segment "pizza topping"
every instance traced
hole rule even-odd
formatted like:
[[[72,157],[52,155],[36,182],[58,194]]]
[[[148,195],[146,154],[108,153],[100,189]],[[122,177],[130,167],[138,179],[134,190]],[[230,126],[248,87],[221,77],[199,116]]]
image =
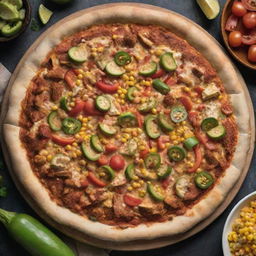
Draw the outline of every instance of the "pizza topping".
[[[162,165],[158,168],[157,172],[158,178],[161,180],[166,179],[172,172],[172,167],[168,165]]]
[[[172,131],[174,129],[173,124],[168,116],[162,113],[161,112],[158,116],[158,119],[160,127],[165,131]]]
[[[87,159],[93,161],[97,161],[99,159],[100,155],[100,154],[93,150],[89,143],[82,142],[84,143],[81,144],[81,148],[84,155]]]
[[[120,76],[124,74],[125,73],[125,69],[119,66],[114,62],[116,61],[112,61],[108,63],[105,68],[106,73],[112,76]]]
[[[200,171],[202,172],[197,173],[195,177],[195,183],[198,188],[203,189],[207,189],[212,185],[214,181],[213,177],[210,173],[205,171]]]
[[[193,173],[193,172],[197,171],[197,170],[200,166],[202,162],[202,154],[200,146],[201,145],[197,145],[194,147],[193,148],[195,156],[195,161],[193,166],[190,169],[189,168],[187,172],[189,173]]]
[[[73,143],[74,141],[75,143],[75,138],[71,137],[62,137],[58,135],[54,134],[51,137],[53,142],[61,146],[65,146]]]
[[[115,176],[115,172],[114,171],[110,166],[106,165],[102,166],[96,171],[98,171],[100,176],[105,180],[110,182],[110,181],[114,180]]]
[[[69,118],[65,118],[62,122],[62,129],[65,134],[75,134],[79,132],[81,128],[82,125],[80,121],[74,118],[68,117]]]
[[[58,113],[57,111],[53,111],[48,115],[47,120],[49,125],[51,129],[51,130],[56,131],[60,131],[61,129],[61,121],[59,117],[58,118]]]
[[[157,124],[157,117],[152,115],[148,116],[147,116],[145,120],[145,129],[148,136],[152,139],[156,139],[161,136],[160,130]]]
[[[135,178],[134,168],[134,164],[129,164],[126,169],[125,171],[125,175],[128,180],[134,180]]]
[[[170,92],[170,89],[168,85],[163,82],[159,79],[155,79],[154,81],[153,79],[153,88],[162,94],[166,95],[167,94]]]
[[[135,92],[139,90],[135,87],[130,87],[127,92],[127,99],[132,102],[134,101],[135,97]]]
[[[161,55],[160,60],[160,64],[164,70],[168,71],[172,71],[176,69],[177,67],[177,65],[175,59],[173,58],[173,54],[170,52],[168,52]]]
[[[202,93],[202,98],[204,101],[214,98],[218,97],[220,94],[220,92],[219,87],[218,89],[214,83],[209,84],[207,87],[206,87]]]
[[[88,177],[89,181],[93,183],[95,185],[99,187],[105,187],[107,184],[103,181],[98,178],[93,172],[89,172]]]
[[[104,151],[104,149],[100,141],[98,136],[96,135],[92,135],[90,138],[91,147],[95,150],[95,151],[100,153]]]
[[[123,66],[129,64],[131,61],[131,55],[130,57],[129,53],[122,51],[120,51],[116,53],[114,57],[114,59],[115,63],[119,66]]]
[[[179,198],[183,199],[185,198],[185,194],[189,191],[190,182],[191,184],[190,177],[188,176],[181,176],[176,182],[175,187],[175,191],[178,197],[181,197]]]
[[[115,127],[107,125],[108,124],[100,123],[99,126],[100,131],[104,134],[108,136],[110,136],[116,134],[117,130]]]
[[[61,154],[57,154],[52,158],[51,162],[51,166],[55,168],[66,168],[67,164],[70,162],[70,158],[68,156]]]
[[[152,61],[153,62],[150,62],[140,67],[139,72],[140,75],[145,76],[150,76],[156,73],[157,69],[157,63]]]
[[[65,96],[61,98],[60,101],[60,108],[67,112],[71,110],[68,104],[68,97]]]
[[[149,194],[152,198],[153,199],[157,201],[163,201],[164,199],[164,195],[163,195],[160,187],[154,187],[153,184],[149,183],[147,185],[147,190]]]
[[[161,162],[161,158],[159,154],[157,153],[149,153],[144,160],[145,166],[150,169],[158,169],[160,166]]]
[[[112,156],[110,160],[110,165],[113,169],[118,171],[122,170],[125,166],[125,161],[123,157],[121,155],[117,154],[113,156]]]
[[[136,153],[138,146],[137,141],[135,139],[131,139],[122,147],[124,148],[121,148],[119,152],[124,155],[128,156],[132,156]]]
[[[81,46],[76,46],[69,49],[68,54],[69,58],[73,61],[77,63],[81,63],[85,62],[88,58],[88,53],[86,47],[83,46],[85,45],[79,45]]]
[[[146,102],[141,105],[138,109],[141,113],[146,113],[150,112],[153,108],[155,108],[157,102],[156,102],[155,98],[149,98]]]
[[[216,118],[212,117],[207,117],[209,118],[205,118],[202,122],[201,125],[201,129],[204,131],[208,131],[217,126],[218,126],[218,120]]]
[[[129,206],[134,207],[140,205],[142,203],[142,199],[134,197],[133,195],[129,194],[125,194],[124,197],[124,203]]]
[[[110,108],[111,107],[111,103],[108,98],[103,95],[99,95],[101,96],[97,96],[96,101],[96,105],[97,109],[103,112],[107,112]]]
[[[106,83],[102,81],[97,81],[99,82],[95,82],[97,83],[95,84],[97,88],[101,90],[102,92],[107,93],[108,93],[112,94],[117,92],[118,88],[118,84],[112,84]]]
[[[122,127],[132,127],[136,126],[137,122],[137,118],[136,117],[133,113],[130,112],[126,112],[122,114],[118,117],[118,124]]]
[[[207,130],[207,134],[211,139],[215,140],[219,140],[222,139],[225,135],[226,134],[226,130],[224,126],[223,125],[219,125],[215,127],[208,131]]]
[[[170,117],[171,115],[171,120],[175,123],[179,123],[187,119],[187,113],[186,109],[182,106],[176,106],[171,109]]]
[[[184,142],[184,146],[189,150],[192,150],[199,142],[196,137],[189,137],[191,138],[187,138]]]
[[[186,153],[185,149],[179,146],[173,146],[168,149],[168,156],[170,160],[170,161],[174,161],[177,162],[181,161],[186,157]]]

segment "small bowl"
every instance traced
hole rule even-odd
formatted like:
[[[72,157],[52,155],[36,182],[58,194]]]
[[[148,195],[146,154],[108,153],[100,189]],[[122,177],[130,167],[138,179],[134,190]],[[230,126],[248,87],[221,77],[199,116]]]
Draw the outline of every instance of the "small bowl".
[[[221,19],[221,32],[223,40],[227,48],[230,53],[237,61],[250,68],[256,70],[256,63],[249,62],[247,58],[248,47],[243,47],[231,48],[228,43],[228,36],[229,32],[226,31],[225,28],[226,23],[228,18],[231,14],[231,9],[232,5],[235,0],[227,0],[222,12]]]
[[[227,238],[228,238],[228,234],[232,231],[232,225],[234,222],[239,216],[241,209],[249,204],[250,201],[256,200],[256,191],[248,195],[239,201],[232,210],[229,215],[227,219],[223,230],[222,241],[222,245],[224,256],[232,256],[230,252],[229,244]]]
[[[31,18],[31,7],[29,1],[30,0],[23,0],[23,7],[26,11],[24,20],[23,21],[22,27],[19,32],[18,32],[12,36],[10,37],[6,37],[0,36],[0,43],[2,42],[6,42],[18,37],[18,36],[22,34],[28,26],[30,22]]]

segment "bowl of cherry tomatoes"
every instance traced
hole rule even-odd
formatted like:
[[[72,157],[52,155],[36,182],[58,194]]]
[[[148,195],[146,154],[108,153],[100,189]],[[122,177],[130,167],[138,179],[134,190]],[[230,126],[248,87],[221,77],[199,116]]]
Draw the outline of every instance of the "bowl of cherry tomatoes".
[[[236,59],[243,64],[248,67],[256,70],[256,0],[227,0],[222,12],[221,21],[221,31],[224,42],[227,48],[232,55]]]

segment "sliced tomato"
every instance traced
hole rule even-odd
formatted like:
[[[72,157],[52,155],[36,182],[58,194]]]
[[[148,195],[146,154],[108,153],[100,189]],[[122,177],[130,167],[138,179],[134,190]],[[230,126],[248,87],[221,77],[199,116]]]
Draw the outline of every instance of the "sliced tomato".
[[[190,98],[186,96],[181,96],[180,99],[179,99],[182,104],[183,104],[187,111],[190,111],[193,107],[193,106],[192,102]]]
[[[187,171],[190,173],[195,172],[200,166],[202,162],[202,154],[201,150],[200,145],[196,145],[194,148],[195,160],[194,166]]]
[[[84,179],[84,180],[80,182],[81,188],[84,188],[88,186],[89,184],[88,180],[86,179]]]
[[[171,182],[171,176],[168,176],[168,177],[162,180],[161,183],[162,187],[165,189],[167,189]]]
[[[204,91],[204,88],[200,86],[196,86],[195,85],[194,90],[197,94],[201,96],[203,91]]]
[[[161,151],[165,149],[165,143],[169,141],[169,136],[161,135],[163,136],[160,136],[157,140],[157,147],[159,151]]]
[[[244,7],[248,10],[252,11],[256,11],[256,1],[254,0],[241,0],[242,3]]]
[[[95,82],[97,83],[95,84],[98,89],[105,93],[113,94],[117,92],[119,86],[116,82],[116,84],[110,84],[103,81],[97,81],[99,82]]]
[[[115,170],[122,170],[125,166],[125,160],[122,155],[116,154],[117,155],[113,155],[111,158],[109,163],[110,167],[114,169]]]
[[[125,204],[129,206],[133,207],[137,206],[142,203],[142,199],[135,197],[134,196],[129,194],[125,194],[123,197],[124,201]]]
[[[139,129],[140,128],[142,128],[143,124],[143,116],[137,111],[134,112],[134,113],[137,119]]]
[[[61,146],[65,146],[73,143],[74,141],[75,143],[75,138],[71,137],[62,137],[58,135],[54,134],[51,137],[53,142]]]
[[[200,142],[201,143],[208,149],[211,150],[215,150],[216,148],[216,146],[213,142],[209,141],[208,137],[202,132],[201,133],[200,129],[196,129],[198,130],[195,130],[195,135]]]
[[[168,75],[166,79],[164,81],[167,85],[171,86],[176,84],[177,82],[177,77],[172,74]]]
[[[74,107],[70,110],[68,114],[70,114],[68,115],[74,117],[76,116],[81,112],[83,111],[85,104],[85,102],[81,100],[77,100]]]
[[[87,178],[88,176],[89,181],[93,184],[99,187],[105,187],[107,184],[98,178],[93,172],[89,172]]]
[[[201,112],[203,110],[206,108],[205,104],[200,104],[196,109]]]
[[[161,76],[165,75],[165,71],[163,69],[159,69],[155,74],[151,75],[151,79],[152,77],[153,79],[163,77]]]
[[[112,144],[107,144],[105,147],[105,152],[108,154],[115,152],[118,148],[116,145]]]
[[[64,78],[65,81],[70,89],[73,89],[76,85],[76,78],[77,80],[76,74],[74,70],[68,70],[65,75]]]
[[[107,165],[109,161],[108,157],[107,156],[103,154],[104,155],[101,155],[97,161],[98,165],[100,166]]]
[[[249,34],[244,34],[242,37],[242,43],[246,45],[251,45],[256,44],[256,29],[252,29],[254,30],[251,30]]]
[[[93,99],[89,99],[85,102],[84,103],[84,114],[90,116],[98,116],[103,115],[103,113],[96,109],[94,100]]]
[[[237,30],[238,23],[239,19],[238,17],[232,14],[231,14],[227,20],[225,27],[225,30],[228,31],[233,31]]]
[[[188,118],[191,123],[193,127],[198,127],[200,126],[199,113],[196,111],[190,111],[188,115]]]
[[[139,152],[140,158],[143,158],[144,160],[145,156],[149,153],[149,150],[147,149],[145,149]]]

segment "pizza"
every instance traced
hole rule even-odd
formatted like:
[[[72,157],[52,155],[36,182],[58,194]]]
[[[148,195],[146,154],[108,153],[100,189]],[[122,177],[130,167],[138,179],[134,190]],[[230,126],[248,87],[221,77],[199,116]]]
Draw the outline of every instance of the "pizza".
[[[15,100],[15,120],[20,128],[14,132],[12,127],[6,125],[5,131],[7,144],[11,144],[14,137],[19,143],[19,147],[23,152],[22,157],[15,157],[17,169],[18,162],[26,163],[37,183],[44,192],[42,199],[48,198],[44,205],[51,204],[64,211],[66,215],[88,224],[91,228],[95,227],[111,230],[110,235],[102,234],[103,238],[118,240],[111,232],[123,233],[135,231],[139,228],[143,234],[139,238],[147,237],[147,232],[158,225],[175,225],[174,230],[167,230],[165,234],[177,234],[185,231],[213,211],[224,199],[219,190],[226,194],[239,175],[239,171],[232,166],[239,143],[239,125],[230,98],[219,75],[207,59],[185,40],[168,29],[158,25],[142,25],[131,22],[123,24],[113,22],[109,24],[93,25],[63,38],[47,51],[41,51],[43,56],[33,69],[21,96],[16,94],[20,101],[19,106]],[[13,120],[12,103],[6,119]],[[130,240],[137,236],[131,234],[128,239],[126,234],[121,240]],[[22,178],[26,184],[26,171],[22,167]],[[161,232],[153,232],[154,237],[162,236]],[[232,176],[229,184],[228,177]],[[188,225],[184,219],[188,219]]]

